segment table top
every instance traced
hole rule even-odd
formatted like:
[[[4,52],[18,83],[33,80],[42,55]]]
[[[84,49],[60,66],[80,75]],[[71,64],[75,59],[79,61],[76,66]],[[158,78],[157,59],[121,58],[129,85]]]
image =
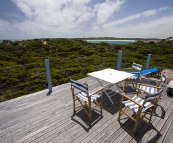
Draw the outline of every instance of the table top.
[[[120,71],[113,69],[108,68],[106,69],[94,72],[88,73],[88,75],[94,77],[98,79],[103,80],[110,83],[114,84],[126,79],[132,76],[134,76],[134,74],[129,73],[122,71]]]

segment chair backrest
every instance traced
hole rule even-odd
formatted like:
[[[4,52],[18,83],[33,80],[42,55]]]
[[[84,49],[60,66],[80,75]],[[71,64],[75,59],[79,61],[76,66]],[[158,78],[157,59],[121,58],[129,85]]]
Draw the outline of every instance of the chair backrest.
[[[166,80],[168,76],[164,73],[161,77],[161,87],[165,86]]]
[[[133,68],[139,71],[143,70],[142,69],[142,65],[138,64],[134,62],[133,61],[132,68]]]
[[[163,89],[160,89],[157,93],[146,95],[144,101],[143,106],[146,102],[151,101],[159,97],[160,95],[161,93],[162,95]]]
[[[88,86],[77,81],[72,79],[70,79],[71,85],[72,87],[76,88],[81,91],[87,93],[85,94],[89,94],[88,87]]]

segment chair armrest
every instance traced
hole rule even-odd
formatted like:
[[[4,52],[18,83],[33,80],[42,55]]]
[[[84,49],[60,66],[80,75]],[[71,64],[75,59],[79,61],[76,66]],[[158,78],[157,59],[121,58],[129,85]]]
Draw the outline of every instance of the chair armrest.
[[[120,68],[120,70],[129,70],[134,68]]]
[[[90,96],[94,95],[94,94],[103,90],[103,87],[102,87],[98,89],[93,92],[88,96]]]
[[[123,96],[136,104],[142,107],[145,107],[143,105],[137,102],[128,96],[124,94],[121,94],[121,96]]]
[[[150,84],[141,84],[141,83],[138,83],[137,86],[140,87],[140,85],[142,85],[143,86],[153,87],[153,88],[161,89],[161,87],[155,86],[154,85],[150,85]],[[139,86],[138,86],[139,85]]]
[[[140,85],[145,86],[156,88],[161,89],[161,87],[156,86],[148,84],[137,83],[137,86],[140,87]]]
[[[161,80],[159,79],[151,78],[141,77],[141,81],[143,79],[153,81],[161,82]]]
[[[141,73],[139,72],[130,72],[133,73]]]

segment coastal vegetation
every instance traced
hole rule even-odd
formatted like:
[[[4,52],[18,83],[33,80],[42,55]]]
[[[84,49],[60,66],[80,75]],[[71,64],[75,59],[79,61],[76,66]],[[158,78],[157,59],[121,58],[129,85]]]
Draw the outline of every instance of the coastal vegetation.
[[[132,44],[119,45],[104,43],[88,43],[82,39],[52,39],[49,38],[45,39],[38,39],[18,41],[12,42],[7,40],[0,43],[0,70],[1,68],[0,77],[0,102],[42,90],[47,88],[47,83],[45,69],[45,65],[44,60],[49,58],[50,64],[51,76],[52,82],[52,86],[56,86],[65,83],[69,82],[69,78],[78,79],[83,78],[87,76],[87,73],[105,68],[116,68],[118,53],[118,49],[123,51],[122,63],[122,67],[130,67],[134,61],[135,62],[141,64],[145,67],[146,61],[148,54],[152,54],[150,63],[150,67],[168,68],[173,69],[173,41],[161,40],[157,43],[153,42],[148,42],[138,41]]]

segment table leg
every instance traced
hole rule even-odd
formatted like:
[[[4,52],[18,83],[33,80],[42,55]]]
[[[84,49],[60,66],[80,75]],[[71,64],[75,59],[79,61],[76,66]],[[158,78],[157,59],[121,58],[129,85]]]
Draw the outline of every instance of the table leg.
[[[101,80],[97,79],[99,83],[104,89],[106,95],[109,99],[112,104],[114,105],[114,103],[109,95],[106,90],[107,88],[103,86],[103,84],[99,81]],[[120,93],[121,93],[120,89],[119,89],[117,84],[111,84],[111,87],[112,85],[115,90],[112,91],[114,91],[118,89]],[[116,87],[115,88],[115,86],[116,86]],[[109,88],[108,87],[108,89],[109,89]],[[118,93],[117,92],[117,94],[118,94]]]

